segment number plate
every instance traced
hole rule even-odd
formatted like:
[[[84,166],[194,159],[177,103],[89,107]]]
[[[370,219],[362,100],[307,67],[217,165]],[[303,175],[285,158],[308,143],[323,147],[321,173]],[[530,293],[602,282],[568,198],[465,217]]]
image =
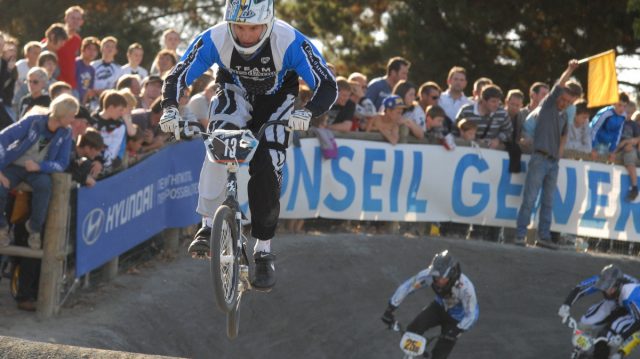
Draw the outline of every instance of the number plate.
[[[400,343],[400,347],[405,354],[414,356],[418,356],[423,354],[425,350],[426,344],[426,338],[414,333],[406,332],[403,336]]]
[[[574,334],[573,340],[573,344],[574,346],[579,348],[584,351],[588,351],[591,347],[592,345],[591,338],[580,331],[576,331]]]
[[[257,146],[258,142],[254,137],[249,130],[216,130],[209,139],[205,142],[209,158],[214,162],[219,163],[235,162],[242,163],[250,161]]]

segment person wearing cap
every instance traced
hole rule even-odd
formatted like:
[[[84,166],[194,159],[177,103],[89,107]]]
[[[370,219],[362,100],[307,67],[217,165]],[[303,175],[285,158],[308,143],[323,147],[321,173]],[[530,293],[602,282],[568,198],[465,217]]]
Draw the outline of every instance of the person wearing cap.
[[[162,97],[162,87],[164,82],[160,76],[154,75],[150,75],[143,80],[142,85],[142,90],[141,94],[137,108],[141,108],[149,110],[156,99]]]
[[[599,274],[590,277],[582,281],[572,289],[557,312],[564,324],[570,316],[571,307],[578,299],[601,292],[603,299],[590,307],[580,319],[579,328],[593,328],[599,336],[607,336],[610,344],[613,337],[617,337],[613,341],[619,341],[618,345],[640,328],[640,289],[638,279],[622,272],[620,268],[612,263],[604,267]],[[609,358],[609,351],[607,343],[601,343],[605,345],[596,345],[593,358]]]
[[[210,129],[236,129],[247,128],[256,133],[268,121],[288,120],[288,127],[294,130],[307,130],[311,117],[317,117],[328,111],[337,98],[336,81],[325,60],[309,39],[290,25],[275,18],[275,5],[273,0],[247,2],[243,1],[227,0],[223,22],[204,31],[194,39],[179,62],[165,79],[162,106],[164,110],[160,123],[162,131],[180,135],[180,118],[178,103],[184,90],[215,63],[219,67],[215,81],[221,85],[211,103]],[[275,284],[275,256],[271,250],[271,240],[274,236],[280,213],[280,188],[289,134],[283,125],[268,126],[249,165],[248,199],[252,220],[251,233],[257,240],[254,249],[255,274],[251,285],[258,290],[269,291]],[[213,216],[220,203],[217,199],[222,190],[216,180],[227,174],[214,164],[205,160],[200,181],[199,202],[196,211],[203,216],[203,226],[197,233],[188,250],[194,257],[203,258],[209,253],[209,240]],[[295,109],[294,102],[299,90],[300,76],[313,92],[313,97],[303,108]]]
[[[418,125],[413,121],[403,117],[403,112],[407,107],[401,97],[397,95],[392,95],[385,98],[382,102],[383,113],[376,117],[372,121],[368,121],[367,125],[366,132],[380,132],[387,141],[394,145],[398,143],[399,139],[399,129],[401,125],[405,125],[412,131],[422,131]]]

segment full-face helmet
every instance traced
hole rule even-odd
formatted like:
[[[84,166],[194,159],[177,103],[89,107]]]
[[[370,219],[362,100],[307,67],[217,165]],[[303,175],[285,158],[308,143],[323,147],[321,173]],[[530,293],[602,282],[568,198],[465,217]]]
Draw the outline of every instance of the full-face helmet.
[[[274,11],[274,0],[227,0],[224,19],[227,23],[227,29],[237,51],[241,54],[247,56],[251,55],[261,47],[271,34],[275,20]],[[266,25],[258,42],[250,47],[245,47],[240,44],[233,30],[233,24],[260,25]]]

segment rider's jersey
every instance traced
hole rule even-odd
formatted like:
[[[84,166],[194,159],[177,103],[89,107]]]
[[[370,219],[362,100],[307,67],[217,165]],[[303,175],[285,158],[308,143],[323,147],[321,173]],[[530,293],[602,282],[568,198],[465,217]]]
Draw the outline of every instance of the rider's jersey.
[[[571,305],[579,299],[584,296],[590,295],[596,293],[603,293],[600,289],[594,287],[597,281],[599,276],[595,274],[595,276],[590,277],[581,282],[570,292],[565,301],[564,304]],[[638,279],[631,276],[625,274],[624,276],[623,283],[639,283]]]
[[[168,105],[177,106],[179,97],[183,89],[190,84],[208,69],[217,63],[218,69],[215,81],[222,84],[233,84],[242,89],[244,93],[249,95],[298,94],[298,75],[302,78],[313,92],[313,98],[305,105],[315,118],[329,109],[337,97],[337,87],[334,76],[328,68],[324,59],[308,38],[288,24],[280,20],[275,21],[269,40],[249,58],[241,55],[235,48],[228,30],[228,23],[224,22],[209,28],[197,36],[179,62],[165,80],[162,105],[165,109]]]
[[[435,301],[442,306],[451,317],[458,321],[458,327],[463,330],[467,330],[477,321],[479,313],[479,308],[474,287],[466,275],[461,274],[459,279],[452,288],[450,294],[446,296],[436,295]],[[398,307],[407,296],[416,290],[421,288],[430,286],[433,282],[433,277],[431,274],[431,266],[410,278],[400,285],[390,300],[391,305]]]
[[[635,322],[624,330],[622,334],[623,338],[628,338],[632,334],[640,329],[640,283],[629,283],[622,286],[620,290],[620,294],[618,298],[618,305],[625,308],[629,315],[633,316]]]

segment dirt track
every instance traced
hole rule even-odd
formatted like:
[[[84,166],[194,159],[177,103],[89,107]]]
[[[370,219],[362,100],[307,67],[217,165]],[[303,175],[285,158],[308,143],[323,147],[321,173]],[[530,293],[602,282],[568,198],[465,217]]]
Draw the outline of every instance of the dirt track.
[[[169,263],[157,262],[154,268],[145,269],[138,275],[122,275],[114,282],[82,296],[83,302],[62,312],[58,318],[38,323],[33,314],[16,312],[13,303],[5,297],[0,302],[0,334],[39,341],[158,355],[205,358],[399,358],[398,334],[385,330],[380,318],[389,297],[399,283],[424,267],[435,252],[447,248],[461,259],[463,270],[474,283],[479,296],[480,318],[475,327],[460,339],[450,358],[568,358],[570,331],[561,324],[556,314],[558,307],[572,286],[584,277],[596,273],[607,263],[615,262],[631,275],[640,276],[639,261],[561,251],[556,252],[476,241],[451,240],[438,238],[404,238],[403,237],[346,235],[281,237],[273,244],[278,257],[278,285],[270,294],[250,293],[242,303],[240,337],[230,342],[225,335],[225,316],[215,307],[207,262],[182,257]],[[408,297],[397,313],[400,320],[407,322],[434,297],[429,289]],[[572,312],[577,316],[580,311],[596,297],[584,301]]]

